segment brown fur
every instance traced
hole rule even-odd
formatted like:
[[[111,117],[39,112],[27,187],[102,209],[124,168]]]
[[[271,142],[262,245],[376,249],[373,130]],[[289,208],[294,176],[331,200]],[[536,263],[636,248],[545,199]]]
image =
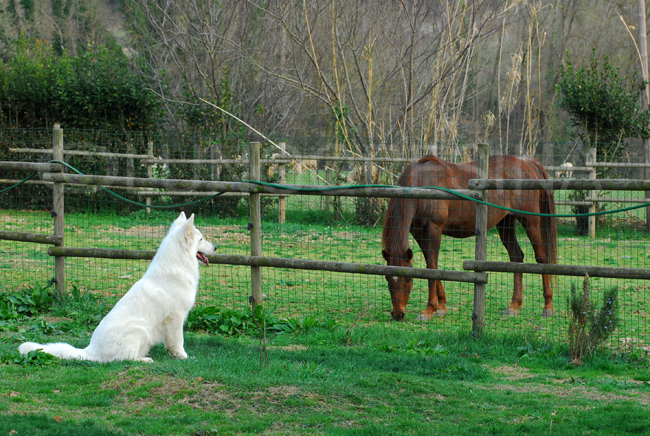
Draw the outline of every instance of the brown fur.
[[[412,255],[408,241],[409,232],[414,236],[425,256],[428,268],[437,268],[441,235],[462,238],[475,236],[476,203],[468,200],[433,200],[393,198],[389,202],[382,235],[383,254],[389,265],[410,266]],[[489,208],[488,217],[488,229],[497,226],[501,239],[513,262],[523,262],[523,253],[516,239],[515,230],[516,220],[522,223],[533,246],[537,263],[557,264],[557,236],[556,221],[553,217],[516,214],[501,209]],[[433,156],[427,156],[407,166],[398,181],[397,185],[418,187],[435,186],[453,189],[467,189],[469,180],[477,176],[476,162],[457,164],[446,162]],[[501,206],[532,213],[556,214],[553,191],[535,190],[497,190],[488,192],[488,202]],[[539,162],[533,159],[510,156],[491,156],[489,164],[489,179],[548,179],[549,175]],[[429,303],[422,316],[428,317],[441,310],[446,314],[444,289],[441,282],[429,281]],[[389,282],[389,288],[394,297],[394,312],[400,313],[405,305],[406,296],[395,297],[395,292],[410,292],[410,285]],[[555,283],[546,274],[543,278],[545,303],[545,313],[552,314],[552,289]],[[521,274],[515,274],[515,289],[512,302],[509,308],[517,312],[521,304]]]

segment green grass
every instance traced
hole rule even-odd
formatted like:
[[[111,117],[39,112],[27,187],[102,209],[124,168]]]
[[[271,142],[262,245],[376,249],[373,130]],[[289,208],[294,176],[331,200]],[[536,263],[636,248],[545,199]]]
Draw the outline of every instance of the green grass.
[[[313,328],[301,333],[276,335],[268,346],[269,368],[261,370],[258,340],[254,337],[225,337],[197,331],[186,332],[187,361],[172,361],[162,345],[152,349],[153,364],[122,363],[54,362],[38,357],[15,360],[15,349],[22,341],[64,341],[84,348],[100,319],[145,271],[148,261],[66,259],[66,271],[71,297],[34,316],[0,320],[0,354],[8,364],[0,366],[0,433],[95,435],[132,434],[208,435],[225,434],[582,434],[601,435],[649,432],[650,370],[646,351],[650,337],[650,288],[644,281],[591,278],[592,297],[598,301],[607,288],[619,286],[622,325],[606,348],[577,368],[568,363],[566,302],[572,282],[581,283],[579,278],[561,277],[554,298],[556,316],[541,319],[541,279],[531,275],[524,276],[524,306],[519,317],[505,318],[500,315],[511,298],[513,280],[510,274],[490,274],[486,300],[486,337],[478,341],[470,338],[473,286],[445,282],[449,304],[457,310],[426,324],[413,322],[426,303],[426,281],[415,280],[405,323],[390,323],[390,301],[384,277],[283,269],[263,268],[264,304],[278,317],[302,320],[314,315],[321,321],[336,320],[335,328]],[[343,203],[344,215],[338,222],[321,210],[320,198],[292,196],[287,223],[279,226],[269,214],[263,224],[263,254],[268,256],[381,264],[380,226],[369,228],[353,224],[351,201]],[[595,240],[576,236],[574,222],[562,219],[559,231],[559,263],[650,268],[650,237],[636,228],[635,214],[600,220]],[[66,246],[155,250],[177,212],[123,215],[73,213],[66,215]],[[47,246],[0,241],[0,292],[19,293],[47,283],[53,276],[53,259],[46,255]],[[201,269],[198,308],[212,307],[249,311],[250,277],[247,267],[214,265]],[[218,253],[249,254],[247,217],[222,219],[198,216],[197,224],[207,239],[218,244]],[[0,230],[52,233],[52,220],[48,212],[3,211]],[[462,260],[474,258],[474,239],[444,239],[440,259],[440,269],[461,270]],[[494,230],[488,237],[488,259],[507,261],[507,256]],[[528,263],[534,259],[530,245],[521,230],[518,234]],[[420,250],[416,250],[416,266],[424,267]]]
[[[186,332],[186,348],[191,358],[185,361],[172,360],[161,345],[152,349],[153,365],[124,362],[104,364],[59,361],[48,366],[7,364],[0,367],[0,433],[107,435],[119,434],[160,435],[267,434],[276,435],[331,434],[353,435],[364,434],[638,434],[650,431],[647,415],[650,398],[650,366],[647,361],[631,362],[629,357],[602,352],[588,359],[582,367],[571,366],[566,346],[515,335],[489,335],[478,341],[462,332],[440,334],[424,326],[376,326],[316,328],[300,335],[286,334],[273,337],[268,348],[268,369],[261,368],[258,340],[240,336],[228,337]],[[88,342],[92,327],[70,315],[73,330],[48,336],[24,330],[34,319],[24,319],[3,327],[0,354],[10,353],[22,340],[67,341],[82,347]],[[63,307],[52,311],[59,315]]]
[[[263,273],[263,293],[267,295],[266,305],[282,316],[301,317],[317,314],[351,324],[358,316],[361,323],[389,322],[391,304],[384,277],[300,270],[264,268]],[[358,226],[346,221],[323,224],[296,220],[281,225],[271,219],[263,222],[263,255],[276,257],[381,264],[381,226],[369,227]],[[563,339],[567,330],[566,303],[572,283],[581,283],[581,278],[559,277],[554,297],[556,316],[550,319],[542,318],[541,278],[533,275],[524,275],[524,305],[519,317],[503,318],[501,314],[510,301],[513,285],[512,274],[490,273],[486,298],[486,328],[493,333],[524,332],[551,339]],[[122,215],[71,213],[66,216],[66,246],[107,248],[156,249],[177,212],[156,212],[149,214]],[[563,264],[650,268],[650,240],[646,233],[637,231],[632,225],[612,220],[618,225],[599,224],[597,238],[577,237],[571,222],[562,222],[559,231],[559,262]],[[149,263],[145,261],[68,258],[66,262],[67,282],[84,292],[106,297],[113,303],[143,274]],[[610,343],[614,348],[647,347],[650,340],[650,286],[639,280],[593,278],[591,282],[594,298],[599,301],[603,292],[614,286],[619,287],[622,313],[621,327]],[[47,246],[6,241],[0,241],[0,291],[15,292],[36,284],[43,285],[53,278],[53,259],[46,255]],[[247,267],[219,265],[201,269],[198,304],[243,310],[248,307],[250,276]],[[198,216],[197,224],[206,238],[218,244],[218,253],[250,254],[246,217],[222,219]],[[445,282],[451,313],[431,322],[436,331],[447,332],[470,329],[473,306],[473,288],[471,284]],[[46,223],[52,224],[48,212],[4,211],[2,229],[39,232],[49,232]],[[463,260],[473,258],[474,240],[445,238],[441,248],[440,269],[461,271]],[[407,310],[407,320],[411,323],[426,304],[427,282],[416,279]],[[496,233],[493,229],[488,236],[488,260],[507,261],[508,257]],[[520,228],[518,235],[528,263],[534,261],[531,246]],[[415,249],[415,267],[425,267],[421,253]]]

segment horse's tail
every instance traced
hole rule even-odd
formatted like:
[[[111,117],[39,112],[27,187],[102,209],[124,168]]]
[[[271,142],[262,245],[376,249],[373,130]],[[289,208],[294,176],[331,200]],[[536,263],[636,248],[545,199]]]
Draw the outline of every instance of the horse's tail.
[[[557,219],[553,216],[546,216],[542,215],[540,223],[542,240],[545,248],[545,263],[550,264],[557,264],[557,249],[558,245],[557,238]],[[540,196],[539,203],[540,213],[550,215],[556,215],[556,210],[553,190],[540,190]],[[537,170],[539,177],[545,179],[550,179],[548,173],[539,162],[535,161],[535,166]],[[557,277],[553,278],[552,283],[556,283]]]
[[[18,351],[22,354],[27,354],[32,351],[36,350],[40,350],[44,352],[55,356],[62,359],[67,359],[90,360],[85,350],[76,348],[66,343],[51,343],[42,345],[34,342],[25,342],[19,346]]]
[[[552,264],[557,264],[557,222],[555,216],[541,216],[541,224],[542,238],[546,248],[545,252],[546,252],[547,263]],[[554,198],[554,194],[552,190],[542,190],[540,198],[540,212],[549,215],[555,215],[556,211]]]

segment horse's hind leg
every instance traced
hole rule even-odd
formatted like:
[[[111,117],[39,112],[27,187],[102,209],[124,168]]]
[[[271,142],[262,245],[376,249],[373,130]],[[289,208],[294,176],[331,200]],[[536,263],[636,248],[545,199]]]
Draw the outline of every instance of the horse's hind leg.
[[[434,269],[438,269],[438,258],[441,240],[441,230],[436,226],[429,222],[422,231],[415,231],[413,235],[421,249],[425,258],[427,268]],[[446,307],[446,295],[442,281],[438,280],[428,280],[428,302],[425,308],[416,319],[420,321],[429,321],[435,316],[445,316],[448,311]]]
[[[511,262],[523,263],[524,258],[524,254],[517,240],[515,231],[516,227],[516,218],[512,215],[506,215],[497,225],[498,232],[501,240],[507,251]],[[514,288],[511,302],[502,315],[509,316],[517,316],[523,300],[523,273],[514,273]]]
[[[545,244],[543,243],[540,226],[541,226],[541,220],[535,216],[526,216],[521,219],[522,225],[524,225],[525,230],[533,248],[535,254],[536,262],[542,264],[550,263],[549,262],[546,256],[547,253]],[[544,317],[550,317],[554,315],[554,311],[552,299],[553,295],[551,280],[550,276],[544,273],[542,277],[544,304],[542,315]]]

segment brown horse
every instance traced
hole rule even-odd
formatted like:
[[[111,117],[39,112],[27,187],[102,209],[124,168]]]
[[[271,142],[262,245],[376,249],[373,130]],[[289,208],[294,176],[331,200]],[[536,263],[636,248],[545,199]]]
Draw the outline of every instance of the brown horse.
[[[442,235],[460,238],[474,236],[476,223],[476,203],[468,200],[437,200],[393,198],[389,203],[382,236],[383,249],[382,254],[389,266],[412,267],[413,253],[409,246],[409,232],[413,235],[424,255],[427,268],[437,269]],[[524,254],[516,238],[516,221],[521,222],[532,245],[537,263],[557,264],[557,238],[556,223],[554,217],[520,214],[490,207],[488,211],[488,230],[496,225],[501,240],[509,255],[511,262],[523,262]],[[477,176],[476,162],[461,164],[448,163],[433,156],[426,156],[415,163],[408,165],[396,183],[400,186],[436,186],[454,189],[467,189],[469,180]],[[512,209],[534,213],[555,214],[553,191],[532,191],[498,190],[488,192],[488,202]],[[533,159],[510,156],[491,156],[489,162],[489,179],[549,179],[548,174],[539,162]],[[398,321],[403,320],[412,285],[412,279],[393,276],[386,276],[393,306],[392,317]],[[434,316],[444,316],[447,312],[445,290],[440,280],[428,280],[429,295],[427,307],[418,316],[417,320],[430,320]],[[513,299],[503,315],[517,315],[522,304],[522,273],[515,273]],[[554,282],[549,275],[542,275],[544,303],[543,316],[553,316],[552,298]]]

